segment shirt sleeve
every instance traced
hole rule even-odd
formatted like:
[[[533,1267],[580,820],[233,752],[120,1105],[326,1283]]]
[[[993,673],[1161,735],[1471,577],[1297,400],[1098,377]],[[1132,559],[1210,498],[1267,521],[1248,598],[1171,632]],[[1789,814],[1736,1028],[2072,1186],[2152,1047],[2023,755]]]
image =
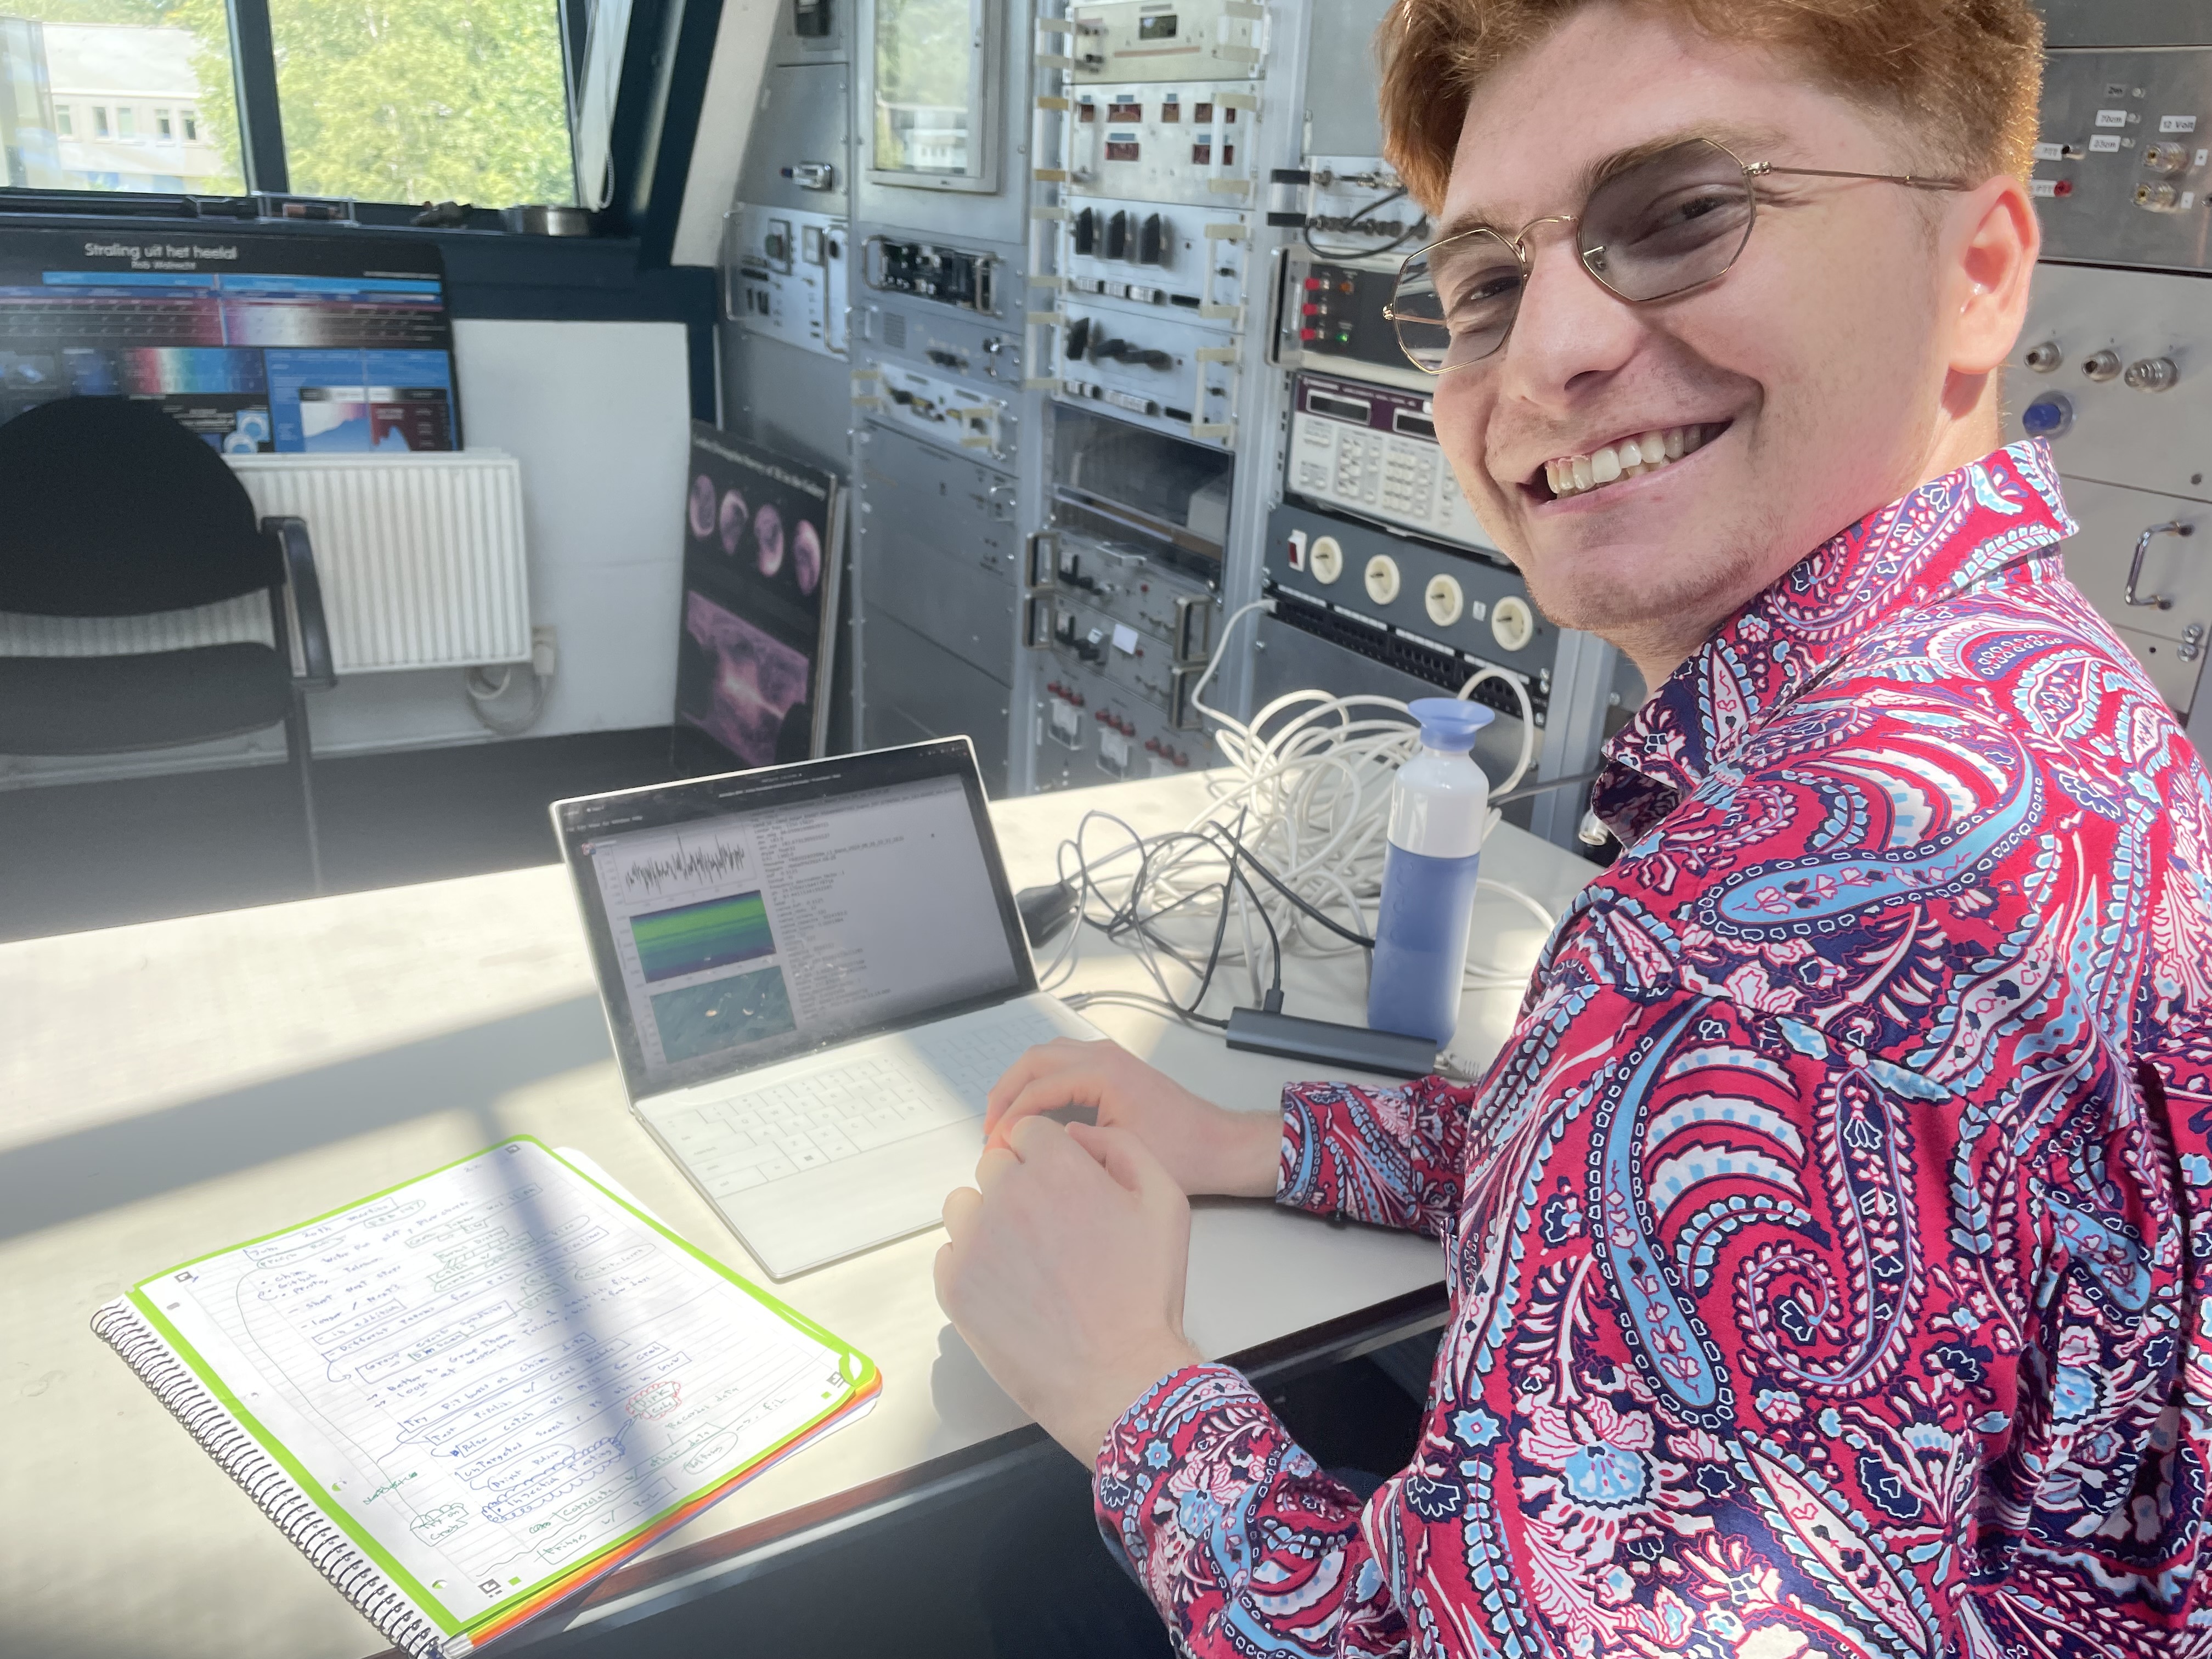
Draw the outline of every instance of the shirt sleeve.
[[[1433,1075],[1398,1089],[1371,1089],[1349,1084],[1310,1083],[1292,1085],[1285,1090],[1278,1202],[1303,1210],[1444,1237],[1459,1207],[1467,1117],[1475,1091]]]
[[[1097,1514],[1104,1541],[1154,1601],[1186,1654],[1395,1656],[1407,1651],[1405,1621],[1390,1598],[1364,1530],[1358,1497],[1317,1468],[1243,1376],[1224,1365],[1184,1367],[1156,1382],[1108,1433],[1094,1472]]]

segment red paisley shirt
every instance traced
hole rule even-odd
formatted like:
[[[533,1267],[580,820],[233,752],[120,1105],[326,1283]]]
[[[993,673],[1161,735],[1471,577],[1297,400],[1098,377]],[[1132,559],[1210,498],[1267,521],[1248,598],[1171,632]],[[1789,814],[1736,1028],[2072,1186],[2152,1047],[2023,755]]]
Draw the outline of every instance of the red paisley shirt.
[[[2073,530],[2041,447],[2020,444],[1929,483],[1822,545],[1684,664],[1610,745],[1595,802],[1626,849],[1559,924],[1510,1040],[1479,1087],[1296,1085],[1285,1094],[1280,1202],[1434,1235],[1445,1249],[1451,1304],[1414,1459],[1364,1504],[1321,1472],[1235,1370],[1201,1364],[1162,1377],[1109,1433],[1095,1469],[1098,1520],[1188,1650],[1206,1655],[1697,1656],[1731,1659],[2123,1659],[2212,1651],[2212,1601],[2197,1583],[2212,1487],[2212,784],[2148,680],[2062,572],[2057,544]]]

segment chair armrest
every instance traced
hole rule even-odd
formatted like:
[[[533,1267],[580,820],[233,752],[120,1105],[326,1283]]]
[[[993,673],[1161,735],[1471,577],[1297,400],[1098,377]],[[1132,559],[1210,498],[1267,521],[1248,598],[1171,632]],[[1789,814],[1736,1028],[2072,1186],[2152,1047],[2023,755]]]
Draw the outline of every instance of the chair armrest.
[[[276,538],[283,559],[293,615],[298,629],[303,669],[300,682],[312,689],[330,690],[337,684],[329,636],[307,526],[298,517],[270,517],[262,520],[262,531]]]

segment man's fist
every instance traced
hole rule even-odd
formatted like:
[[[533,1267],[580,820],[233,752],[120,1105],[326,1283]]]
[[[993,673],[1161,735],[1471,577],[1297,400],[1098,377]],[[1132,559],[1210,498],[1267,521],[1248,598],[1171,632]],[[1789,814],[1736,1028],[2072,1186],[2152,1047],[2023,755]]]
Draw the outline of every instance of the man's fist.
[[[1139,1139],[1122,1128],[1061,1126],[1033,1115],[1023,1117],[979,1162],[976,1187],[958,1188],[946,1200],[944,1215],[948,1240],[935,1261],[935,1284],[939,1304],[994,1380],[1071,1452],[1088,1466],[1115,1421],[1155,1380],[1200,1358],[1182,1334],[1190,1217],[1183,1193]]]

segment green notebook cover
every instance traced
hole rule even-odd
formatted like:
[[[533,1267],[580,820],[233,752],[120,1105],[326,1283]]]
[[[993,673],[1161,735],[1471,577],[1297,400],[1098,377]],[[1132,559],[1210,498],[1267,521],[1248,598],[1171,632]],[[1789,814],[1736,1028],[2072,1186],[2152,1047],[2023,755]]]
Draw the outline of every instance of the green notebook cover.
[[[306,1223],[170,1268],[100,1310],[93,1324],[298,1547],[396,1644],[417,1656],[465,1653],[579,1589],[771,1464],[867,1408],[881,1386],[873,1362],[709,1257],[532,1137],[519,1137]]]

